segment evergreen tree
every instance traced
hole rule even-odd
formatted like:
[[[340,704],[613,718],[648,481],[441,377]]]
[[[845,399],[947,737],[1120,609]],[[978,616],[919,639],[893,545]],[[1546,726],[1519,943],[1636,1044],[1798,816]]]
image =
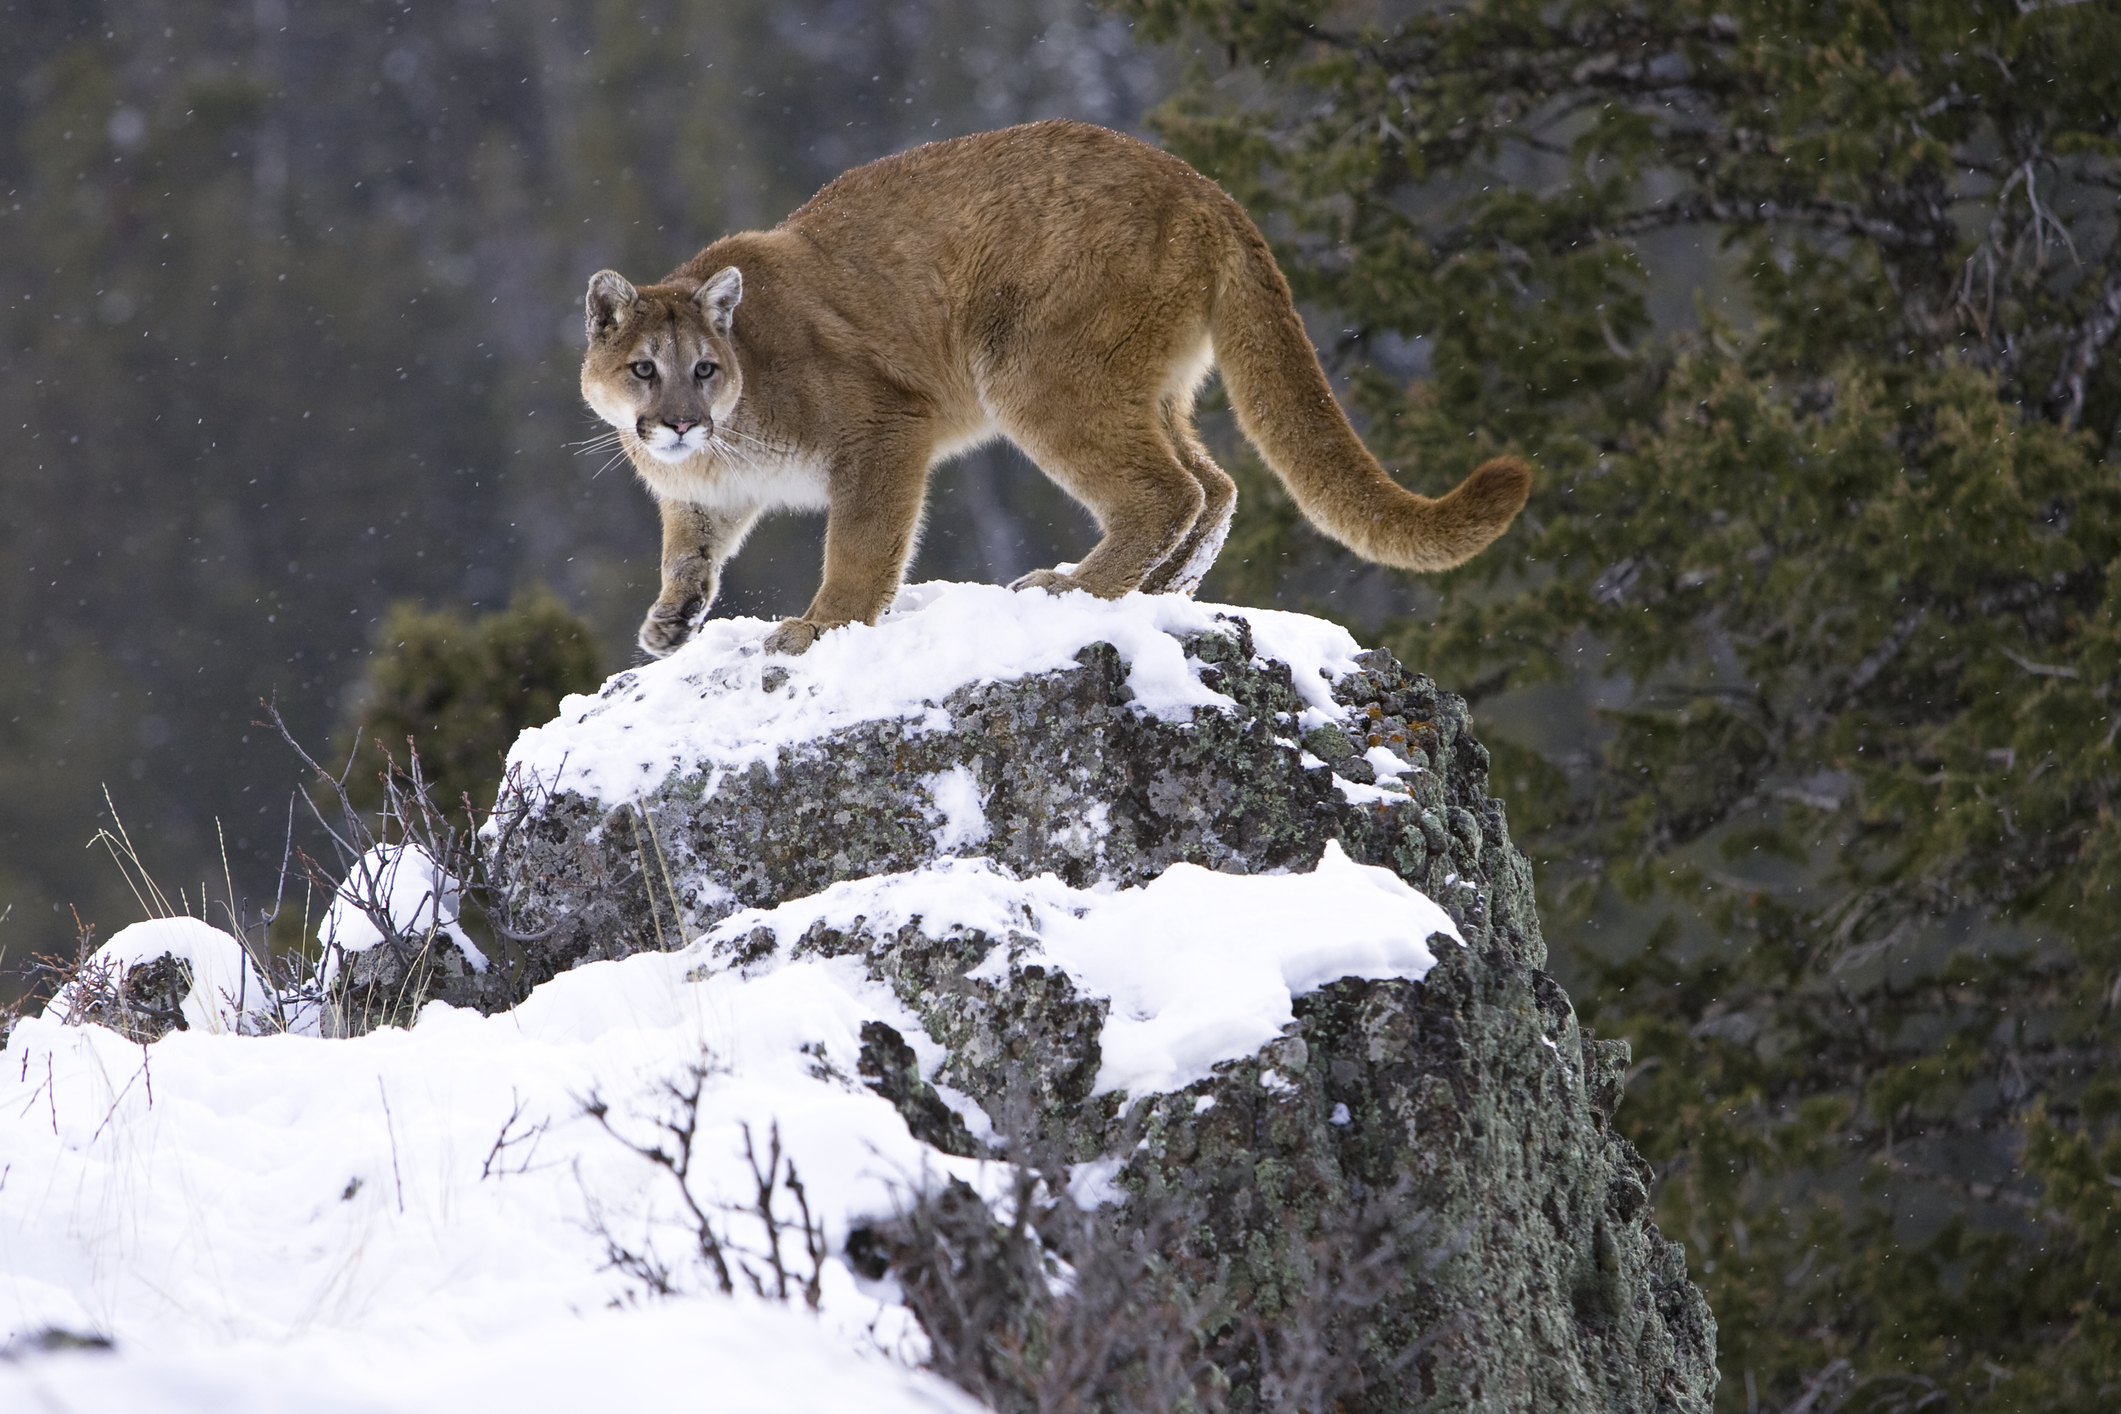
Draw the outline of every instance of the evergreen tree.
[[[2121,365],[2112,340],[2121,319],[2121,10],[2006,0],[1703,0],[1359,6],[1304,0],[1126,0],[1154,35],[1191,37],[1224,57],[1156,116],[1166,138],[1263,217],[1299,295],[1344,331],[1332,344],[1373,447],[1435,491],[1505,446],[1535,459],[1540,482],[1520,528],[1465,570],[1398,596],[1388,635],[1408,660],[1489,703],[1551,683],[1603,704],[1587,742],[1488,738],[1592,1021],[1635,1044],[1633,1096],[1619,1118],[1661,1171],[1660,1211],[1720,1316],[1723,1409],[2112,1409],[2121,1399],[2121,939],[2117,934],[2121,541]],[[1222,586],[1304,600],[1347,569],[1253,470]],[[1585,946],[1622,917],[1654,922],[1636,949]],[[1672,292],[1702,285],[1693,318]]]
[[[372,768],[356,767],[347,780],[348,797],[358,806],[380,809],[384,799],[382,771],[393,768],[409,776],[416,756],[420,780],[435,808],[454,817],[468,805],[479,816],[492,808],[502,782],[505,754],[523,729],[553,720],[563,696],[594,691],[601,679],[593,627],[545,588],[520,592],[506,611],[475,617],[453,610],[430,610],[411,600],[393,605],[377,631],[366,673],[356,696],[353,723],[340,743],[343,754],[367,754]]]

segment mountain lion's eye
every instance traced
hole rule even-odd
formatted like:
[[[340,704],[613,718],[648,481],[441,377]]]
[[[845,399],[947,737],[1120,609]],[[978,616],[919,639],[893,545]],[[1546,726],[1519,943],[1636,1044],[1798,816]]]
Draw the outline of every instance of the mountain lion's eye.
[[[718,370],[718,366],[711,361],[703,360],[695,365],[694,374],[696,379],[704,381],[712,377]]]
[[[638,379],[647,380],[653,378],[656,372],[656,367],[654,362],[644,360],[636,362],[631,365],[631,371]]]

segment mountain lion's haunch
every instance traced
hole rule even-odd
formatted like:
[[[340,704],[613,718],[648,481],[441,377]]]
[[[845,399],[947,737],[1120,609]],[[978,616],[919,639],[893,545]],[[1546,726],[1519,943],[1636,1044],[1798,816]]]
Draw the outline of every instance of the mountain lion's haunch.
[[[847,172],[775,229],[719,239],[657,285],[638,288],[608,269],[589,281],[583,391],[659,501],[663,527],[662,588],[639,633],[644,650],[664,656],[690,638],[715,598],[721,569],[763,511],[787,506],[828,511],[823,583],[806,611],[768,636],[768,651],[799,653],[828,628],[873,620],[892,600],[918,536],[928,470],[941,460],[1000,434],[1094,513],[1103,537],[1073,571],[1037,570],[1014,587],[1190,593],[1212,564],[1230,525],[1236,487],[1203,450],[1190,423],[1195,392],[1219,366],[1239,424],[1312,523],[1362,556],[1395,567],[1430,571],[1456,566],[1498,537],[1526,501],[1530,471],[1513,457],[1491,460],[1435,501],[1400,488],[1360,443],[1337,404],[1266,243],[1241,207],[1176,157],[1101,128],[1058,120],[932,144]]]

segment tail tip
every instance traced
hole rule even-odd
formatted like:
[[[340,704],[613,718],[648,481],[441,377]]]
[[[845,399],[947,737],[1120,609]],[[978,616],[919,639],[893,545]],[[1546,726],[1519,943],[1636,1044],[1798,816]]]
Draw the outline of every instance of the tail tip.
[[[1506,455],[1492,458],[1475,469],[1462,484],[1457,494],[1467,502],[1469,508],[1484,512],[1483,519],[1493,518],[1507,524],[1527,503],[1532,483],[1532,473],[1528,464],[1519,458]]]

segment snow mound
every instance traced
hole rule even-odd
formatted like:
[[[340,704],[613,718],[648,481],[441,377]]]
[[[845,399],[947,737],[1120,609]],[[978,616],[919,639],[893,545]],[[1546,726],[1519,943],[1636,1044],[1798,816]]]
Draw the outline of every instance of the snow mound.
[[[718,1410],[967,1410],[974,1402],[915,1369],[926,1341],[891,1285],[862,1282],[840,1256],[851,1229],[953,1176],[998,1202],[1007,1188],[1003,1166],[946,1155],[914,1139],[897,1109],[859,1083],[863,1023],[879,1020],[901,1033],[932,1080],[946,1053],[860,956],[796,955],[793,944],[813,924],[978,929],[1002,941],[973,975],[1000,983],[1029,963],[1066,970],[1084,994],[1110,999],[1097,1091],[1141,1095],[1183,1087],[1280,1036],[1296,996],[1341,976],[1422,978],[1432,964],[1431,935],[1459,936],[1441,909],[1387,871],[1351,863],[1333,844],[1312,874],[1224,875],[1181,864],[1139,889],[1073,890],[1050,874],[1020,881],[987,859],[945,859],[915,872],[840,884],[812,898],[734,916],[688,950],[588,965],[550,980],[513,1011],[491,1017],[430,1003],[415,1026],[342,1041],[197,1026],[144,1048],[103,1027],[70,1025],[61,1011],[17,1024],[0,1081],[0,1347],[51,1328],[112,1337],[118,1351],[0,1359],[0,1410],[32,1404],[137,1410],[437,1410],[491,1404],[525,1413],[583,1407],[585,1393],[695,1402],[710,1380]],[[753,1298],[704,1295],[613,1314],[642,1294],[611,1266],[611,1240],[670,1265],[688,1293],[711,1293],[670,1177],[625,1147],[587,1113],[593,1099],[631,1142],[668,1142],[656,1123],[677,1116],[670,1086],[704,1063],[692,1191],[716,1218],[738,1268],[767,1266],[744,1143],[777,1137],[798,1168],[826,1245],[819,1315]],[[117,960],[185,955],[207,976],[242,959],[234,938],[181,918],[128,929],[105,948]],[[770,959],[718,968],[712,950],[765,927],[783,944]],[[1112,1200],[1112,1165],[1086,1164],[1073,1188],[1084,1202]],[[937,1087],[978,1134],[993,1125],[967,1098]],[[804,1271],[800,1234],[782,1233],[783,1261]]]
[[[1019,881],[992,860],[947,858],[919,870],[839,883],[812,897],[733,914],[706,936],[709,949],[735,950],[762,927],[779,943],[775,960],[746,968],[752,977],[788,958],[796,941],[814,926],[891,935],[916,919],[931,937],[972,930],[1002,940],[969,977],[1005,985],[1012,969],[1033,963],[1066,971],[1080,993],[1111,1002],[1100,1036],[1101,1066],[1093,1093],[1169,1094],[1210,1076],[1218,1064],[1254,1055],[1294,1020],[1293,999],[1339,978],[1422,980],[1436,961],[1428,942],[1436,934],[1464,942],[1445,910],[1388,870],[1356,864],[1331,840],[1313,873],[1236,876],[1178,863],[1143,887],[1104,891],[1072,889],[1050,873]]]
[[[607,803],[633,799],[673,774],[704,766],[732,770],[773,761],[785,747],[880,717],[909,719],[929,730],[948,730],[944,699],[963,687],[1066,669],[1090,643],[1111,642],[1127,663],[1135,711],[1186,721],[1197,708],[1235,705],[1200,681],[1201,663],[1188,658],[1178,637],[1216,630],[1221,619],[1240,614],[1250,624],[1257,654],[1289,663],[1299,692],[1321,721],[1338,715],[1330,683],[1356,669],[1357,642],[1337,626],[1304,615],[1199,603],[1174,595],[1130,595],[1112,602],[1081,593],[1014,592],[1002,587],[938,582],[905,587],[876,626],[851,625],[824,635],[802,657],[767,656],[761,645],[773,622],[747,618],[709,620],[695,639],[669,658],[615,676],[595,696],[566,697],[555,723],[523,733],[508,757],[519,778],[545,791],[572,791]]]
[[[214,1034],[237,1031],[246,1015],[269,1006],[271,994],[239,941],[233,935],[195,918],[180,916],[147,920],[125,927],[92,953],[84,972],[106,971],[112,983],[122,983],[129,970],[168,955],[188,965],[193,982],[181,1001],[181,1013],[188,1028]],[[54,998],[51,1009],[58,1019],[72,1022],[82,998],[70,989]]]
[[[477,972],[487,971],[488,959],[458,924],[462,885],[420,846],[377,844],[366,851],[341,883],[324,918],[320,934],[330,972],[342,954],[367,951],[385,940],[374,916],[380,911],[404,938],[445,937],[461,949],[468,964]]]

